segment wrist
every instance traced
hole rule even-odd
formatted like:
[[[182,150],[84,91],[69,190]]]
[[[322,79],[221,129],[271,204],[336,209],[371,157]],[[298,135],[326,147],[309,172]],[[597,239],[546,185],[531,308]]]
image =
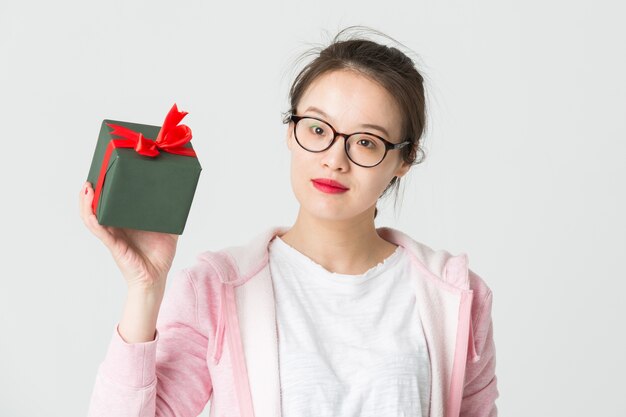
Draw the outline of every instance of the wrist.
[[[154,340],[156,325],[162,299],[162,294],[152,291],[145,291],[138,289],[129,290],[121,319],[119,325],[119,332],[123,339],[128,343],[146,342]]]
[[[129,285],[127,293],[129,297],[140,299],[151,300],[156,300],[162,298],[164,294],[165,290],[165,280],[162,280],[162,283],[148,285],[146,284],[135,284]]]

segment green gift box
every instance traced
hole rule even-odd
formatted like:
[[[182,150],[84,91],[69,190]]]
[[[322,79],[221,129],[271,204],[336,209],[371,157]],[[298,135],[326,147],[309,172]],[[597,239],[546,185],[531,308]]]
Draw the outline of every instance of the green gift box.
[[[100,224],[119,227],[167,233],[182,234],[189,212],[200,174],[202,169],[191,144],[191,130],[188,126],[178,124],[187,113],[179,111],[174,103],[162,126],[157,126],[105,119],[102,123],[88,178],[95,190],[92,209]]]

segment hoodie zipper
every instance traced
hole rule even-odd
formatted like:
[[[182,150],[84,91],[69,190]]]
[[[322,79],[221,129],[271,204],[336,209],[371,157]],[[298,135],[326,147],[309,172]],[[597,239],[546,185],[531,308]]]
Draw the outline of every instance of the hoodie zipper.
[[[446,414],[447,417],[458,417],[460,414],[460,408],[462,400],[468,348],[470,343],[471,321],[471,307],[473,299],[473,290],[462,290],[459,308],[459,319],[455,343],[455,351],[451,376],[449,397],[447,401]]]
[[[244,385],[245,381],[242,377],[245,374],[242,362],[243,353],[241,350],[241,344],[235,343],[234,337],[235,333],[234,326],[237,324],[230,320],[236,316],[236,307],[234,297],[234,287],[230,285],[226,292],[226,305],[227,313],[225,319],[225,324],[227,328],[229,345],[235,376],[235,381],[237,397],[239,401],[241,415],[247,417],[254,417],[254,413],[251,402],[250,393]]]
[[[279,413],[280,413],[278,417],[282,416],[283,393],[280,371],[280,347],[278,325],[278,317],[277,308],[276,297],[273,284],[273,279],[272,282],[272,292],[274,300],[275,320],[275,331],[277,343],[277,358],[279,381],[279,395],[280,393]],[[270,273],[270,280],[271,278],[271,271]]]
[[[230,357],[233,369],[233,377],[235,385],[235,394],[238,400],[241,417],[254,417],[254,413],[249,386],[245,386],[246,378],[242,377],[247,375],[243,361],[243,354],[241,343],[235,343],[235,331],[238,334],[237,324],[232,319],[236,319],[236,303],[234,291],[234,287],[238,284],[240,280],[236,280],[228,281],[228,274],[220,267],[219,262],[210,262],[219,277],[220,283],[220,303],[213,355],[213,360],[214,364],[218,364],[221,358],[223,352],[224,336],[228,337],[228,342]]]

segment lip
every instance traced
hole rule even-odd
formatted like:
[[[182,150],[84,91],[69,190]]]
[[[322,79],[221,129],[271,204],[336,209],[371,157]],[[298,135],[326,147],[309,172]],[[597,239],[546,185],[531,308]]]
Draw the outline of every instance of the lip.
[[[329,179],[321,178],[313,179],[312,182],[315,187],[321,191],[332,194],[345,192],[349,189],[336,181]]]
[[[336,188],[344,190],[348,190],[348,187],[345,186],[339,182],[328,178],[314,178],[316,179],[312,179],[312,181],[319,184]]]

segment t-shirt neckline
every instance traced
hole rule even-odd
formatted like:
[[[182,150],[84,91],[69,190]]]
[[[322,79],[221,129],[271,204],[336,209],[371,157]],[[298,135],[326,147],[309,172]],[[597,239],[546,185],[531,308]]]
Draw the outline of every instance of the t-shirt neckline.
[[[274,240],[276,242],[273,248],[277,249],[285,255],[288,261],[292,261],[297,263],[301,266],[313,271],[327,281],[331,281],[343,285],[358,285],[370,280],[397,264],[403,251],[403,247],[398,244],[395,251],[385,259],[362,274],[344,274],[330,271],[293,247],[288,244],[277,235]]]

